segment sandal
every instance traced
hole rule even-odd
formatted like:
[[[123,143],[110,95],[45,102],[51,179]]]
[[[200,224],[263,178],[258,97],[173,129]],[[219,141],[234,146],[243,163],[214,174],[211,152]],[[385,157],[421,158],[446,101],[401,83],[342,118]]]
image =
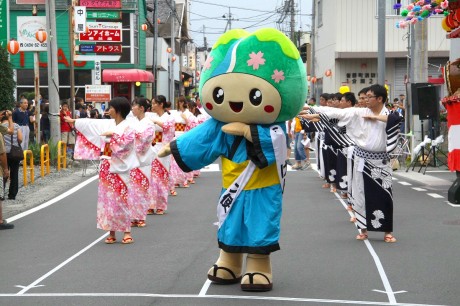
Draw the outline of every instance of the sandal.
[[[336,188],[332,187],[330,190],[330,192],[334,193],[338,190]]]
[[[166,212],[162,209],[156,209],[156,212],[155,210],[154,215],[164,215],[165,213]]]
[[[257,272],[252,272],[254,273],[247,273],[242,276],[249,276],[249,284],[241,284],[241,289],[244,291],[248,291],[263,292],[272,290],[273,286],[272,282],[270,282],[270,279],[265,275],[261,273]],[[254,277],[255,275],[259,275],[263,277],[267,280],[268,284],[254,284]]]
[[[328,183],[326,183],[322,185],[322,188],[330,188],[330,184]]]
[[[183,188],[189,188],[190,186],[189,187],[188,183],[184,183],[182,187]]]
[[[397,241],[395,237],[392,234],[388,234],[384,236],[384,242],[389,243],[393,243]]]
[[[132,222],[131,220],[131,227],[138,227],[139,225],[138,221],[137,220],[133,220]]]
[[[347,199],[348,197],[349,196],[345,193],[342,193],[341,196],[342,199]]]
[[[109,236],[105,241],[106,244],[112,244],[116,242],[116,238],[114,237]]]
[[[361,240],[362,241],[368,239],[368,234],[358,234],[356,237],[357,240]]]
[[[177,192],[174,190],[170,190],[170,195],[173,196],[177,196]]]
[[[232,284],[240,282],[242,278],[242,276],[236,276],[234,272],[231,270],[225,267],[220,267],[215,264],[213,266],[213,270],[212,275],[208,274],[208,279],[215,283],[222,284]],[[220,270],[224,270],[229,273],[232,278],[226,279],[228,278],[222,278],[217,276],[217,271]]]
[[[131,237],[126,237],[122,239],[122,244],[130,244],[134,242],[133,238]]]
[[[349,211],[353,211],[353,209],[351,205],[347,205],[347,206],[346,210]]]
[[[357,221],[356,217],[351,217],[350,220],[351,223],[355,223]]]
[[[146,224],[144,220],[140,220],[138,221],[137,222],[137,227],[142,228],[140,227],[145,227],[146,225]]]
[[[148,209],[147,211],[147,215],[153,215],[154,213],[154,209]]]

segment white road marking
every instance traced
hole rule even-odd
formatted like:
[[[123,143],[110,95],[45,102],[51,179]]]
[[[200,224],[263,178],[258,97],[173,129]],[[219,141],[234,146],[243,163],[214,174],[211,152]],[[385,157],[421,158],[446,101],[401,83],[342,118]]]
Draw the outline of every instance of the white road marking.
[[[392,180],[397,181],[398,179],[393,176],[392,179]]]
[[[417,187],[412,187],[413,190],[420,191],[428,191],[426,189]]]
[[[412,185],[413,184],[403,181],[399,181],[401,182],[397,182],[400,184],[406,186]]]
[[[199,170],[202,172],[216,172],[220,171],[219,164],[211,164],[207,166]]]
[[[444,197],[438,194],[434,193],[428,193],[426,194],[434,198],[444,198]]]
[[[22,295],[29,290],[35,287],[42,281],[47,278],[60,269],[79,256],[85,252],[97,243],[109,235],[109,231],[103,235],[81,250],[60,264],[50,271],[39,278],[29,285],[25,287],[20,291],[16,294],[18,295]]]
[[[284,297],[262,296],[214,295],[207,295],[203,296],[184,294],[161,294],[139,293],[41,293],[32,293],[21,295],[21,298],[26,297],[145,297],[168,298],[174,298],[221,299],[248,300],[282,301],[287,302],[312,302],[328,304],[334,304],[369,305],[377,305],[420,306],[443,306],[445,305],[402,303],[390,303],[370,301],[341,300],[327,299],[298,298]],[[0,297],[17,297],[17,294],[0,294]]]
[[[206,296],[207,291],[209,288],[211,284],[211,282],[208,278],[200,291],[199,296]]]
[[[381,290],[373,289],[372,291],[378,292],[381,293],[385,293],[385,294],[388,292]],[[407,293],[407,291],[401,290],[402,291],[393,292],[394,294],[403,293]]]
[[[448,202],[450,201],[445,201],[447,204],[453,207],[460,207],[460,204],[455,204]]]
[[[38,206],[7,219],[6,221],[9,223],[24,217],[49,206],[54,204],[59,201],[63,199],[82,188],[98,178],[98,175],[96,175],[81,183],[67,191],[56,197]]]
[[[22,288],[23,288],[23,289],[27,287],[28,286],[16,285],[15,286],[15,287]],[[33,286],[33,288],[43,287],[46,285],[35,285],[37,286]]]
[[[364,242],[375,263],[383,284],[385,289],[385,291],[389,300],[390,305],[395,305],[397,302],[395,296],[385,272],[382,264],[378,256],[369,241],[369,240],[365,239]],[[334,193],[336,197],[340,199],[340,201],[345,209],[347,208],[347,205],[343,199],[342,200],[340,196],[337,192],[335,193]],[[352,216],[354,216],[351,212],[347,212]]]

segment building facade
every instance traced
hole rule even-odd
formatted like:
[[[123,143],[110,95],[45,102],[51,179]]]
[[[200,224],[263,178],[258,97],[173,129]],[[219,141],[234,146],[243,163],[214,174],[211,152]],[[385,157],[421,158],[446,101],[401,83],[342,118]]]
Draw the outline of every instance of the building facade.
[[[365,87],[377,83],[377,43],[378,37],[377,0],[315,0],[315,32],[313,36],[315,52],[313,62],[316,80],[314,96],[318,98],[321,93],[333,93],[338,92],[341,85],[346,84],[350,87],[351,91],[356,93]],[[399,29],[394,25],[402,18],[392,6],[397,2],[407,5],[406,1],[387,0],[386,4],[385,51],[386,60],[385,67],[385,81],[389,88],[389,98],[392,99],[406,93],[406,86],[408,73],[409,41],[407,29]],[[433,16],[427,19],[428,35],[428,78],[434,83],[442,82],[442,72],[440,68],[448,60],[450,44],[441,25],[441,16]],[[329,77],[324,74],[329,70],[333,73]]]

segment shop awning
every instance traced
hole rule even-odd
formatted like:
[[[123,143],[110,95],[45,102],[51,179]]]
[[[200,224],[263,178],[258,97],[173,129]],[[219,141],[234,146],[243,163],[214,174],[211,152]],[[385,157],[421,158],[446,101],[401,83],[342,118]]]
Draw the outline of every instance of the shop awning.
[[[116,82],[141,82],[154,83],[154,77],[152,73],[148,71],[137,69],[104,69],[102,72],[102,81],[107,83]]]

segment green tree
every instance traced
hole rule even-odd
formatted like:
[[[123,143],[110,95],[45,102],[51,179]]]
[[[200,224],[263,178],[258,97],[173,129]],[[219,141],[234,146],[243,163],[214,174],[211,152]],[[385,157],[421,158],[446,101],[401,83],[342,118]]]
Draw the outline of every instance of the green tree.
[[[13,71],[11,63],[8,60],[8,53],[6,49],[0,46],[0,85],[1,83],[0,90],[0,110],[8,109],[12,109],[15,103],[14,92],[16,88],[16,83],[14,79]]]

